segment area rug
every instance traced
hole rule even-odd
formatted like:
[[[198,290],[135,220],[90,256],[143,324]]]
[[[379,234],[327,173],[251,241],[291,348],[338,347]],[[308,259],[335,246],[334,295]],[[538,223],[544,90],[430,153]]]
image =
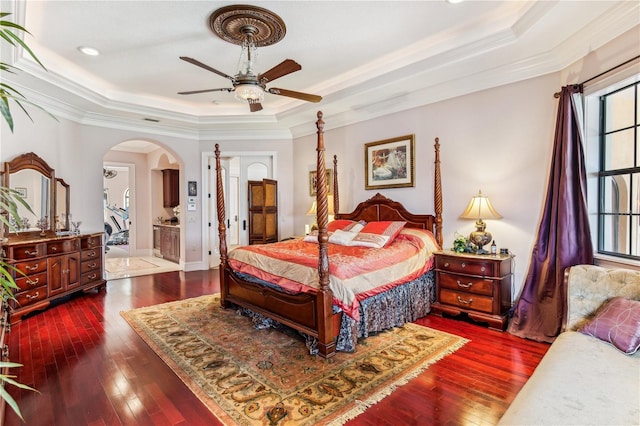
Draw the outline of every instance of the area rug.
[[[225,425],[310,425],[341,424],[355,417],[439,360],[463,346],[468,341],[457,336],[413,324],[409,324],[372,336],[359,342],[356,353],[340,353],[328,360],[309,354],[304,341],[297,332],[287,328],[257,330],[250,319],[220,307],[220,297],[216,294],[132,310],[120,313],[142,338]]]

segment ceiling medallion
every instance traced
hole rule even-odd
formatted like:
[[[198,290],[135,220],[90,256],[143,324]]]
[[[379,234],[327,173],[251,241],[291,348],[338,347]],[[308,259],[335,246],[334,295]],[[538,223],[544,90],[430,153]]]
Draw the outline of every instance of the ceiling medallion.
[[[224,40],[233,44],[242,45],[247,37],[247,33],[251,33],[252,40],[256,47],[268,46],[278,42],[286,35],[286,28],[282,19],[277,15],[266,9],[255,6],[247,5],[231,5],[219,9],[212,13],[209,19],[209,24],[214,33]]]

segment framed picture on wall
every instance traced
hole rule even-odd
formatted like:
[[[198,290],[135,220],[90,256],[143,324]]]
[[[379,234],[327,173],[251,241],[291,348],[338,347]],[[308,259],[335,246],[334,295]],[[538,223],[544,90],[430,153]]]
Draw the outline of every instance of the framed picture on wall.
[[[365,144],[365,190],[389,188],[415,187],[415,168],[414,135],[407,135],[399,137],[373,142]]]
[[[197,196],[197,182],[195,181],[189,181],[188,184],[188,196],[191,197]]]
[[[316,196],[316,190],[317,172],[312,170],[309,174],[309,188],[310,196]],[[326,178],[327,190],[328,190],[327,194],[330,195],[333,193],[333,169],[326,169]]]
[[[27,196],[27,188],[25,187],[16,187],[15,190],[21,198],[26,198]]]

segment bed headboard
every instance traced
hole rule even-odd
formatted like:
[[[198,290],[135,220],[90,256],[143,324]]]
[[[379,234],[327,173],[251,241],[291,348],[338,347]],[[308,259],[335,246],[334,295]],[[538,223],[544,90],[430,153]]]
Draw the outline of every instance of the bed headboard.
[[[565,286],[567,293],[567,306],[563,330],[577,330],[592,318],[598,308],[608,299],[619,296],[631,299],[640,300],[640,271],[619,268],[615,269],[608,269],[593,265],[578,265],[568,268],[565,272]]]
[[[435,216],[431,215],[413,214],[408,211],[401,203],[390,199],[379,193],[365,201],[358,204],[352,213],[338,213],[334,218],[338,219],[363,220],[368,222],[375,221],[403,221],[407,222],[406,227],[414,228],[427,229],[435,234]]]

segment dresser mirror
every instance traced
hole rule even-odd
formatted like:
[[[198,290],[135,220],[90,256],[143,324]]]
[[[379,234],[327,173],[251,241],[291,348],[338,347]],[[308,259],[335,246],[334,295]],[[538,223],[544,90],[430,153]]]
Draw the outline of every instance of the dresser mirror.
[[[55,203],[56,210],[55,210],[57,221],[57,226],[56,230],[61,231],[66,231],[70,230],[69,206],[70,206],[70,195],[69,186],[62,178],[56,178],[56,188],[55,195],[56,205]]]
[[[25,153],[4,164],[3,185],[8,188],[16,190],[25,200],[33,210],[33,214],[21,205],[17,206],[19,217],[24,218],[23,223],[17,224],[16,228],[22,232],[41,231],[42,219],[46,217],[47,222],[43,230],[48,231],[69,231],[69,221],[68,217],[70,198],[69,186],[61,179],[56,179],[54,170],[44,160],[34,153]]]

